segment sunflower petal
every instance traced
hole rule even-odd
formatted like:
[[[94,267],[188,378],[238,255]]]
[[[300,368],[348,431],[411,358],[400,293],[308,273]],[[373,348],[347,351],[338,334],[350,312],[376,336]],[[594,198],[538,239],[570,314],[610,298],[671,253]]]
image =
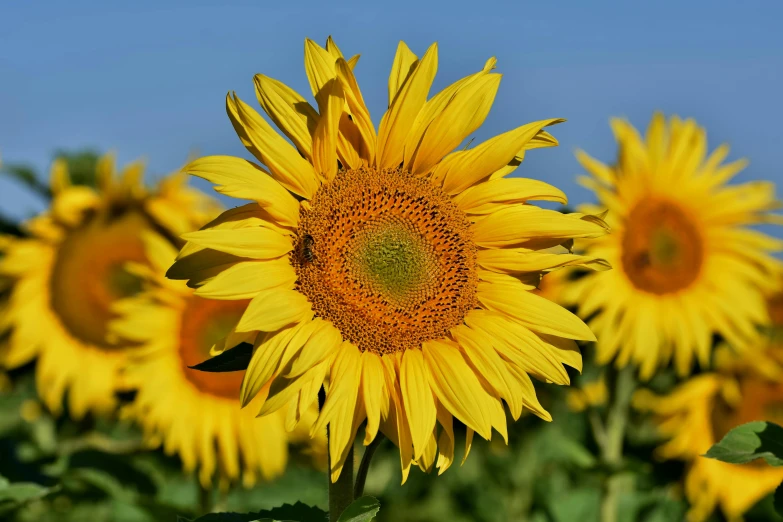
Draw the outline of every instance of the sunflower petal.
[[[388,106],[391,107],[397,95],[401,88],[413,71],[418,63],[418,58],[407,46],[403,41],[399,41],[388,82]]]
[[[403,151],[406,138],[414,123],[416,117],[425,103],[437,69],[437,44],[432,44],[400,89],[392,104],[382,118],[378,135],[377,148],[377,167],[382,168],[395,168],[403,161]]]
[[[436,420],[436,411],[435,404],[430,387],[427,381],[425,362],[420,349],[407,349],[403,355],[400,376],[402,396],[410,426],[414,450],[414,459],[418,459],[425,450],[431,436]]]
[[[251,301],[236,328],[236,332],[246,332],[256,330],[267,332],[271,332],[292,324],[312,317],[312,311],[310,303],[304,295],[294,290],[275,288],[258,293]]]
[[[575,238],[592,238],[605,235],[607,231],[605,225],[600,222],[583,219],[572,214],[562,214],[556,211],[543,209],[530,205],[517,205],[504,208],[492,213],[481,219],[473,225],[476,243],[481,246],[488,247],[502,247],[520,243],[526,240],[541,238],[560,238],[564,239]]]
[[[194,295],[205,298],[231,300],[250,299],[262,291],[272,288],[281,288],[292,289],[297,276],[287,258],[279,258],[274,260],[264,261],[252,261],[240,262],[221,271],[213,278],[202,286],[195,290]]]
[[[294,144],[307,159],[312,160],[312,137],[318,122],[319,117],[317,111],[298,93],[281,82],[258,73],[254,78],[256,94],[261,107],[273,122]]]
[[[227,112],[237,133],[245,146],[259,161],[268,167],[273,177],[288,190],[305,198],[311,198],[317,189],[317,179],[313,167],[306,159],[302,158],[293,146],[273,130],[271,126],[255,111],[243,102],[234,94],[229,93],[226,100]]]
[[[519,151],[545,127],[566,121],[562,119],[548,119],[527,124],[492,138],[469,150],[455,152],[446,157],[433,171],[433,178],[437,180],[443,180],[443,190],[449,194],[456,194],[475,184],[506,165],[513,160]]]
[[[553,186],[541,181],[523,178],[501,178],[474,185],[456,196],[454,200],[458,207],[469,214],[482,214],[491,212],[496,209],[499,204],[508,205],[533,200],[541,200],[558,202],[563,204],[567,204],[567,197],[562,191]]]
[[[319,110],[321,115],[313,137],[313,168],[324,180],[331,181],[337,173],[338,164],[337,159],[338,131],[345,102],[342,87],[336,79],[331,79],[322,87],[319,99]]]
[[[491,435],[491,420],[489,412],[484,408],[483,402],[480,398],[486,393],[470,367],[465,361],[457,348],[451,344],[440,341],[428,341],[423,344],[422,351],[427,365],[429,382],[438,399],[450,412],[467,426],[476,431],[488,441]]]
[[[229,229],[209,229],[183,234],[182,239],[203,247],[238,256],[255,259],[271,259],[282,256],[292,250],[291,239],[267,228],[255,227],[253,228]]]
[[[295,198],[266,171],[249,161],[240,158],[228,156],[207,156],[195,160],[183,168],[183,171],[216,184],[215,190],[223,194],[240,199],[248,199],[256,201],[281,223],[288,226],[296,226],[298,222],[299,204]]]

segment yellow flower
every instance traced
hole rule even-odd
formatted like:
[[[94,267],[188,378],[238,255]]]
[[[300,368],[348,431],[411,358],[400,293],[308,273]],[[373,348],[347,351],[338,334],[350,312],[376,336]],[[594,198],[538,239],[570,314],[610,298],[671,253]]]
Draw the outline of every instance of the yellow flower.
[[[229,301],[209,300],[193,295],[193,291],[181,282],[164,279],[165,270],[174,262],[177,252],[168,240],[155,233],[147,232],[142,234],[148,265],[131,265],[128,270],[141,279],[144,291],[132,297],[117,301],[112,308],[119,316],[108,327],[113,334],[135,344],[128,351],[128,365],[122,373],[124,387],[137,391],[133,402],[122,409],[123,416],[140,423],[151,446],[162,444],[167,453],[179,455],[188,474],[199,468],[199,478],[205,489],[211,484],[216,471],[221,484],[226,485],[241,478],[245,487],[254,484],[259,476],[267,481],[283,473],[287,462],[289,437],[285,428],[285,416],[283,411],[258,419],[251,409],[241,409],[237,395],[244,372],[206,373],[187,368],[208,359],[213,346],[231,332],[248,304],[246,300]],[[325,446],[325,440],[316,440],[315,446]],[[253,340],[247,333],[237,340]],[[312,421],[315,412],[309,412]]]
[[[109,307],[117,298],[135,293],[140,288],[138,279],[123,268],[128,261],[146,262],[139,234],[142,230],[159,229],[173,238],[202,224],[218,211],[212,199],[199,192],[183,186],[186,176],[179,174],[163,180],[155,191],[149,192],[141,183],[143,169],[140,163],[131,164],[116,177],[113,157],[105,156],[98,161],[97,172],[98,190],[71,184],[66,164],[60,160],[54,162],[51,171],[52,200],[50,209],[26,223],[29,237],[21,238],[6,237],[2,244],[3,255],[0,259],[0,280],[7,278],[11,285],[4,312],[0,316],[0,332],[10,330],[6,343],[0,347],[0,364],[8,368],[20,367],[37,357],[36,376],[38,392],[46,406],[56,414],[62,410],[63,396],[67,394],[69,414],[78,419],[89,411],[106,414],[116,406],[117,371],[124,361],[124,349],[107,333],[106,326],[112,315]]]
[[[615,166],[607,166],[581,152],[577,157],[592,176],[582,180],[598,197],[600,208],[588,208],[592,211],[609,210],[606,219],[614,233],[597,240],[582,242],[587,254],[606,259],[615,270],[589,274],[574,284],[564,297],[567,304],[578,304],[581,317],[595,316],[590,322],[598,337],[597,360],[604,365],[614,358],[617,366],[639,365],[641,378],[649,379],[656,369],[672,361],[679,375],[691,373],[694,356],[702,367],[709,365],[714,334],[719,334],[738,352],[757,343],[757,326],[768,321],[762,289],[782,264],[768,253],[783,248],[783,243],[747,226],[778,220],[768,212],[778,207],[772,182],[756,182],[726,186],[727,182],[745,167],[744,159],[723,165],[729,147],[722,145],[707,157],[706,132],[693,121],[672,117],[667,124],[663,116],[656,113],[643,140],[632,126],[621,119],[611,122],[620,149]]]
[[[304,64],[319,111],[284,84],[260,74],[255,77],[256,93],[263,110],[294,145],[275,132],[265,119],[234,95],[227,96],[228,114],[242,142],[266,169],[240,158],[221,156],[198,159],[184,170],[215,183],[219,192],[256,202],[228,211],[201,231],[183,235],[188,242],[167,274],[197,287],[196,295],[211,299],[251,300],[236,328],[237,333],[261,332],[240,392],[243,406],[260,395],[261,416],[285,407],[293,420],[313,404],[323,384],[327,397],[311,433],[330,427],[331,480],[337,479],[359,426],[366,420],[365,445],[381,431],[399,447],[404,481],[412,462],[429,471],[435,464],[442,473],[454,461],[453,417],[467,425],[469,445],[474,432],[489,440],[493,428],[506,437],[505,402],[516,419],[525,407],[546,420],[551,418],[538,402],[529,376],[563,385],[570,380],[563,364],[581,369],[581,357],[575,339],[594,339],[586,325],[568,311],[532,293],[543,270],[584,261],[583,257],[542,252],[576,237],[596,237],[605,233],[605,223],[593,216],[568,216],[525,203],[534,200],[566,201],[562,191],[540,181],[505,177],[520,163],[527,149],[557,144],[543,129],[562,120],[550,119],[521,126],[469,149],[454,151],[485,120],[500,82],[493,57],[481,69],[426,100],[437,69],[437,47],[434,43],[420,59],[400,42],[389,79],[389,107],[376,132],[351,69],[357,58],[346,61],[330,38],[325,49],[307,39]]]
[[[762,460],[743,465],[734,465],[703,457],[705,452],[732,428],[748,422],[761,420],[783,424],[783,384],[779,367],[776,379],[770,379],[767,375],[753,371],[748,365],[742,365],[744,371],[736,372],[737,367],[722,367],[720,372],[702,374],[687,381],[665,396],[656,396],[645,390],[636,393],[633,404],[640,409],[656,413],[660,434],[669,440],[658,449],[658,456],[664,460],[679,459],[688,462],[685,479],[685,490],[691,506],[688,516],[689,522],[703,522],[718,505],[729,520],[737,520],[760,499],[773,492],[783,479],[783,469],[770,467]],[[778,348],[762,358],[768,362],[773,359],[781,360],[782,351]]]

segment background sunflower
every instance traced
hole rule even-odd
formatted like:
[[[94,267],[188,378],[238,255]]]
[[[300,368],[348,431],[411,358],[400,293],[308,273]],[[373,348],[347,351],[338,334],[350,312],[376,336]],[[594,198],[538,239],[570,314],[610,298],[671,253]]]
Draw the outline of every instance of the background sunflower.
[[[49,409],[57,414],[62,411],[63,399],[67,394],[68,414],[78,419],[90,411],[106,415],[116,406],[117,372],[126,358],[122,346],[106,329],[112,316],[111,305],[116,299],[137,293],[141,288],[138,278],[124,269],[127,262],[147,262],[140,236],[143,230],[159,230],[175,242],[178,235],[206,221],[218,208],[215,202],[199,192],[185,187],[182,174],[163,180],[152,192],[141,185],[142,165],[138,163],[127,166],[118,177],[115,171],[113,155],[106,155],[97,162],[95,177],[97,189],[82,185],[72,185],[65,160],[53,162],[50,175],[51,209],[25,223],[26,237],[7,237],[4,242],[0,273],[9,283],[2,326],[8,334],[0,353],[0,362],[7,369],[17,368],[37,358],[36,375],[38,392]]]

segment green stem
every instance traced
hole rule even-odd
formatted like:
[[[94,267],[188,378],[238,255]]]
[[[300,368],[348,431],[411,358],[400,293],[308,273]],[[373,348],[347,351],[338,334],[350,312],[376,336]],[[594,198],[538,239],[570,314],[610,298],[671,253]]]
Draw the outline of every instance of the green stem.
[[[213,492],[211,488],[204,488],[199,482],[199,510],[202,515],[211,513],[213,509]]]
[[[357,472],[353,495],[355,499],[360,498],[363,494],[367,476],[372,458],[375,452],[385,438],[383,434],[379,432],[374,439],[366,448]]]
[[[617,510],[619,499],[626,488],[627,482],[623,476],[617,473],[623,465],[623,444],[628,421],[631,400],[636,384],[633,367],[628,366],[617,372],[611,372],[614,383],[609,382],[609,389],[613,391],[605,426],[601,437],[597,441],[601,450],[601,460],[610,473],[606,483],[605,494],[601,508],[601,522],[617,522]]]
[[[327,471],[327,476],[329,483],[329,518],[330,522],[337,522],[340,516],[345,510],[354,500],[353,493],[353,441],[352,441],[344,464],[341,473],[336,482],[331,482],[331,452],[329,452],[329,468]],[[327,449],[329,446],[330,431],[327,425]]]

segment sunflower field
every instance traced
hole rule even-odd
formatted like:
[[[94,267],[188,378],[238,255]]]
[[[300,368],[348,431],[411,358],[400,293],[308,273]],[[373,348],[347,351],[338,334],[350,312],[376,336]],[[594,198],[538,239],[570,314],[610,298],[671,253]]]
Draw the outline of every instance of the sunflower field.
[[[607,112],[604,119],[612,160],[599,160],[576,134],[567,135],[578,170],[563,187],[546,169],[547,156],[559,147],[569,114],[547,114],[532,121],[502,94],[503,63],[494,56],[476,64],[439,47],[393,41],[391,63],[371,64],[333,37],[304,40],[304,90],[274,78],[278,55],[300,65],[300,51],[279,43],[246,87],[255,95],[185,101],[224,107],[228,121],[213,133],[235,136],[240,148],[193,153],[169,174],[146,177],[143,161],[120,162],[117,152],[75,146],[56,150],[43,169],[0,143],[0,313],[0,520],[11,522],[669,522],[783,521],[783,215],[774,182],[750,177],[742,151],[707,138],[706,124],[672,111],[650,111],[644,128]],[[44,203],[21,217],[9,185]],[[491,110],[504,112],[504,130],[481,133]],[[380,83],[356,80],[363,65],[386,72]],[[455,66],[461,77],[438,81],[439,65]],[[568,197],[573,181],[580,183],[583,197]],[[370,115],[379,99],[385,110]]]

